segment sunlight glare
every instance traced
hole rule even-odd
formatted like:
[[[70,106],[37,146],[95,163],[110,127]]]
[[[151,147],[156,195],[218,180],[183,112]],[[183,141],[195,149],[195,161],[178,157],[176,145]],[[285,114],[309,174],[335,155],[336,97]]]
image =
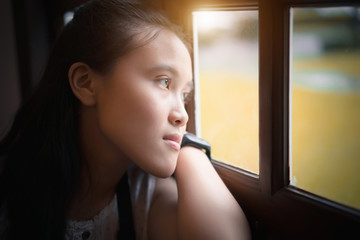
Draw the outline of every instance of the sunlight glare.
[[[206,11],[198,11],[200,12],[195,12],[193,13],[195,18],[196,18],[197,28],[202,31],[207,32],[217,28],[221,28],[226,25],[226,16],[220,13],[222,12]]]

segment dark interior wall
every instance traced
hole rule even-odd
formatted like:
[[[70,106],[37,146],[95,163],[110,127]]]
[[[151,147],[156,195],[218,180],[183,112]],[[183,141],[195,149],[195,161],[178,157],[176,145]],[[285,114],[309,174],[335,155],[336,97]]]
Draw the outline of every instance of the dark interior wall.
[[[0,52],[0,135],[0,139],[2,138],[11,125],[15,113],[22,101],[26,99],[31,93],[34,87],[38,83],[45,68],[46,62],[52,45],[54,41],[58,25],[56,21],[57,17],[56,12],[57,1],[53,0],[2,0],[0,3],[0,29],[1,33]]]
[[[23,100],[27,98],[31,92],[33,88],[39,81],[44,70],[47,59],[50,49],[51,39],[52,35],[50,30],[49,11],[51,11],[50,5],[46,4],[46,1],[42,0],[12,0],[13,16],[15,27],[16,45],[16,49],[18,60],[18,70],[21,87],[21,96]],[[49,1],[50,3],[54,1]]]
[[[0,0],[0,30],[1,34],[0,49],[0,139],[11,125],[12,119],[20,103],[21,98],[20,95],[20,88],[17,61],[15,34],[15,26],[13,20],[13,13],[11,4],[11,0]]]

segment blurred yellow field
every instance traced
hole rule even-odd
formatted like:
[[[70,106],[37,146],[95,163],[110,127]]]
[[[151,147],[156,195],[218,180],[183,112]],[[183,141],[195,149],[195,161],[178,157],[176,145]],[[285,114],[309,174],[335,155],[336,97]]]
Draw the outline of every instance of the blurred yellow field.
[[[201,122],[202,136],[212,144],[212,153],[215,158],[246,169],[258,174],[259,172],[258,115],[258,82],[251,79],[245,79],[239,80],[235,75],[217,74],[202,74],[200,78],[207,82],[200,82],[200,98],[201,103],[207,103],[201,105]]]
[[[299,88],[293,88],[293,106],[292,157],[293,181],[296,186],[301,188],[360,209],[360,175],[358,172],[360,167],[360,94],[354,93],[350,94],[315,92]]]
[[[294,87],[293,91],[292,140],[292,183],[300,188],[360,209],[360,174],[358,174],[360,167],[360,94],[355,92],[346,94],[342,93],[312,91],[301,87]],[[259,174],[258,101],[258,85],[256,81],[245,77],[239,80],[235,75],[227,74],[209,74],[202,72],[200,76],[201,122],[202,137],[212,143],[212,150],[214,158],[251,171]]]

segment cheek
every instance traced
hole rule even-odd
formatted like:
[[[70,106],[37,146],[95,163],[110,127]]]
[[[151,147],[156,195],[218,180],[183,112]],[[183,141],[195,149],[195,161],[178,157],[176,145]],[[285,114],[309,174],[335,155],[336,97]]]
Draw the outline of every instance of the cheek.
[[[168,101],[155,90],[153,91],[147,87],[142,88],[137,88],[138,91],[123,88],[118,91],[114,89],[103,94],[97,106],[98,122],[102,133],[110,144],[122,155],[126,156],[145,171],[160,177],[167,177],[171,175],[176,167],[177,157],[177,153],[170,150],[164,143],[163,139],[164,135],[169,134],[169,129],[168,114],[169,110]]]
[[[123,90],[109,92],[103,96],[99,102],[98,109],[98,118],[100,127],[103,133],[118,147],[125,150],[138,147],[141,145],[144,147],[151,144],[151,140],[159,134],[161,134],[161,130],[167,118],[165,108],[156,96],[149,94],[149,92],[144,90],[143,93],[129,89],[127,91]],[[126,149],[122,148],[125,144]]]
[[[98,115],[99,123],[100,127],[106,135],[111,136],[111,140],[116,142],[120,140],[123,136],[128,135],[135,132],[138,128],[135,126],[142,126],[142,122],[144,118],[142,111],[139,111],[139,103],[131,99],[128,98],[120,93],[116,94],[109,94],[105,97],[102,100],[97,107],[98,107]]]

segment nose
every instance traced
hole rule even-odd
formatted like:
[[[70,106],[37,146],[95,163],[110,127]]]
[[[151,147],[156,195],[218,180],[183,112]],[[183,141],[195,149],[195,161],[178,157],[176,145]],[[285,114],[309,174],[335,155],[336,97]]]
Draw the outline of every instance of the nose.
[[[188,115],[182,100],[180,98],[175,101],[176,102],[170,112],[169,117],[169,121],[172,125],[177,127],[181,127],[186,125],[188,121]]]

